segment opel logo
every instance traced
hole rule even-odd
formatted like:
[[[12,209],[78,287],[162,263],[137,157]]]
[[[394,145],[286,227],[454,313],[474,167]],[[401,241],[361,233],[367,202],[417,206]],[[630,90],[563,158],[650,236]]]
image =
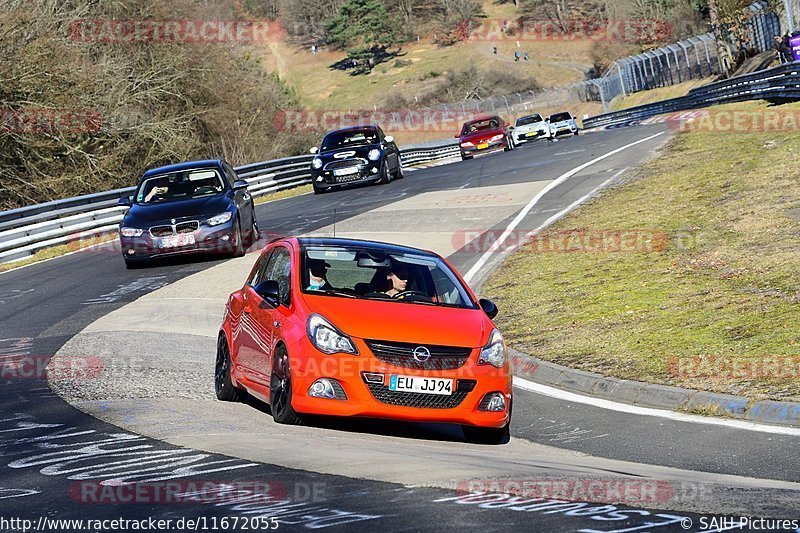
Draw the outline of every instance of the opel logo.
[[[413,356],[416,361],[420,363],[425,363],[431,356],[430,350],[423,346],[417,346],[413,352]]]

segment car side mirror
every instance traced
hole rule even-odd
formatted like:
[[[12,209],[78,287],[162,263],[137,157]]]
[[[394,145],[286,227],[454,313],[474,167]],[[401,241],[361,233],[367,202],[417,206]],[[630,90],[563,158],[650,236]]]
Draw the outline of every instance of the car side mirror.
[[[456,134],[455,136],[454,134],[454,138],[459,138],[460,136],[460,134]]]
[[[261,282],[254,287],[254,291],[263,299],[273,305],[277,305],[280,300],[280,291],[278,282],[274,280],[266,280]]]
[[[319,149],[315,146],[311,148],[310,147],[309,153],[312,154],[317,154],[318,150]]]
[[[394,141],[394,137],[392,136],[386,136],[384,139],[385,142],[388,143],[393,143]]]
[[[236,180],[233,185],[233,189],[236,190],[247,189],[249,185],[247,181],[243,180]]]
[[[127,196],[124,196],[119,198],[118,205],[120,206],[124,206],[129,207],[132,205],[131,200],[131,198]]]
[[[479,304],[481,308],[487,315],[492,320],[498,313],[498,309],[496,305],[492,301],[488,299],[480,299]]]

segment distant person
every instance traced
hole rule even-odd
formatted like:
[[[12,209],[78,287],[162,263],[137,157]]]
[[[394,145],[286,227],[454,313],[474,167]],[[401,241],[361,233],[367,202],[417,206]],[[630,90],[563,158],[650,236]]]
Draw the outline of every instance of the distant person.
[[[493,54],[496,55],[497,55],[497,46],[493,46]]]
[[[527,61],[529,60],[529,53],[530,52],[526,51],[524,53],[524,60]]]
[[[317,51],[317,46],[316,44],[312,44],[311,47],[311,51],[312,55],[316,55]]]
[[[519,61],[520,57],[520,53],[519,51],[515,51],[514,54],[514,61]]]

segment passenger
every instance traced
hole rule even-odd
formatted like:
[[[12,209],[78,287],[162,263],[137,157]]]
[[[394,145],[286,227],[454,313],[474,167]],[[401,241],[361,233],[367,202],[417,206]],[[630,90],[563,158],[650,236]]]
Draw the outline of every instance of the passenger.
[[[324,291],[333,289],[327,279],[327,269],[331,265],[320,259],[313,259],[309,258],[307,261],[307,265],[309,272],[309,284],[306,290],[315,290]]]

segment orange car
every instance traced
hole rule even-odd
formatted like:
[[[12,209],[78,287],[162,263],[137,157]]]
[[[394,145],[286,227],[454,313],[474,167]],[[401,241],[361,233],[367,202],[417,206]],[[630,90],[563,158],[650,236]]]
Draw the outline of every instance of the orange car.
[[[272,241],[263,251],[243,287],[230,295],[218,340],[215,380],[217,398],[236,402],[245,391],[270,404],[273,418],[280,423],[299,423],[303,414],[367,417],[460,424],[467,440],[497,444],[507,439],[511,415],[512,385],[506,345],[491,320],[498,310],[490,300],[478,300],[459,275],[443,258],[429,251],[369,241],[328,238],[289,238]]]

